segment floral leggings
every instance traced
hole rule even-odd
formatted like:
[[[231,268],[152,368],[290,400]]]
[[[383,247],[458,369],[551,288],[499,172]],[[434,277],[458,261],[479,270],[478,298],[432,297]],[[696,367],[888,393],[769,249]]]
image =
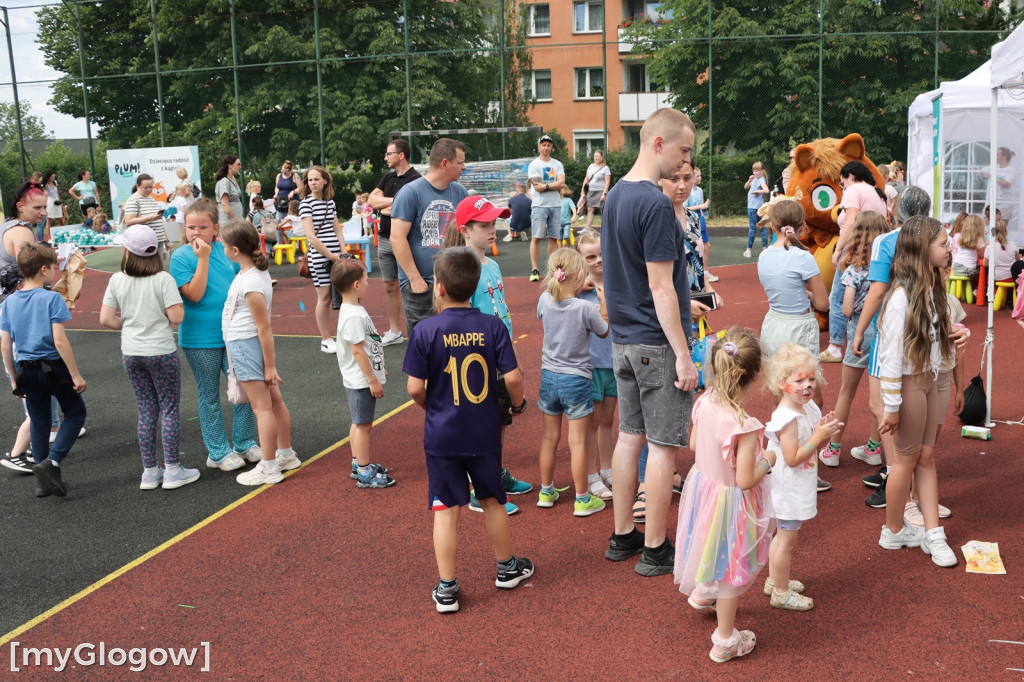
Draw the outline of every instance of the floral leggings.
[[[168,354],[156,356],[123,356],[123,364],[136,396],[139,415],[137,431],[144,468],[157,467],[156,450],[157,423],[159,418],[165,468],[179,465],[180,421],[179,411],[180,389],[180,366],[177,352]]]

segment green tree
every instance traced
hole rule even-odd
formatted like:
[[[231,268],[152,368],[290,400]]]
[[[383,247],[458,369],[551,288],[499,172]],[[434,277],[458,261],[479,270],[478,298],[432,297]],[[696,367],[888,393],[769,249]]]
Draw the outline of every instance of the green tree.
[[[44,122],[40,117],[30,114],[31,105],[28,101],[22,100],[20,102],[22,133],[24,139],[48,139],[53,137],[52,131],[47,131]],[[17,115],[14,102],[0,102],[0,139],[6,140],[9,144],[13,141],[16,145],[18,138]]]
[[[699,128],[712,129],[716,151],[735,146],[767,157],[819,136],[819,5],[801,0],[710,0],[713,71],[709,71],[708,22],[709,0],[664,0],[661,10],[669,20],[636,22],[630,28],[638,53],[651,55],[648,66],[652,80],[673,90],[677,107],[691,115]],[[959,79],[987,60],[990,46],[999,39],[995,32],[1010,28],[1014,17],[992,2],[988,11],[979,3],[956,0],[923,3],[917,0],[826,0],[822,1],[821,136],[841,137],[854,131],[864,135],[870,156],[879,159],[902,158],[906,152],[907,124],[906,111],[913,98],[935,86],[935,26],[936,5],[939,14],[939,80]],[[708,74],[713,74],[713,120],[709,121]]]
[[[316,66],[313,4],[307,0],[236,0],[235,11],[238,52],[239,107],[244,168],[266,182],[286,157],[301,165],[321,160]],[[319,9],[321,73],[327,160],[334,164],[381,156],[389,131],[408,128],[403,2],[320,0]],[[204,178],[209,178],[221,154],[238,152],[229,0],[185,0],[156,3],[167,144],[200,144]],[[442,128],[493,125],[494,103],[500,101],[497,54],[489,47],[499,43],[492,0],[465,0],[455,3],[409,0],[411,123],[414,128]],[[79,5],[83,25],[104,27],[86,31],[84,50],[93,119],[110,148],[160,144],[150,7],[145,0]],[[48,65],[66,74],[56,85],[53,103],[61,112],[82,116],[77,28],[72,10],[60,4],[39,11],[39,41]],[[520,120],[514,99],[509,105],[513,121]]]

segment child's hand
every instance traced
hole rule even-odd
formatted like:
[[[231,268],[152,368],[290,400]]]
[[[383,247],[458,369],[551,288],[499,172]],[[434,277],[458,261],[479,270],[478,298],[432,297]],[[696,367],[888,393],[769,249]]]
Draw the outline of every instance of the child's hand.
[[[751,174],[748,179],[748,182],[752,182],[755,178],[755,174]]]
[[[75,392],[80,394],[85,392],[87,385],[86,380],[79,374],[77,374],[72,376],[73,385]]]
[[[820,419],[817,425],[814,435],[820,439],[829,439],[833,436],[838,433],[840,429],[845,424],[837,420],[834,412],[829,412]]]
[[[879,431],[883,434],[895,432],[899,425],[899,413],[886,412],[881,423],[879,425]]]
[[[283,380],[279,375],[275,367],[267,367],[265,370],[264,383],[271,387],[279,384],[283,384]]]
[[[964,395],[964,391],[960,390],[956,390],[954,397],[954,413],[959,414],[963,409],[965,400]]]
[[[13,395],[20,398],[24,398],[24,395],[17,386],[16,382],[13,380],[10,381]]]
[[[205,241],[196,237],[191,244],[194,254],[200,259],[204,259],[209,257],[211,250],[211,246]]]
[[[376,377],[372,377],[369,382],[369,389],[373,397],[377,399],[383,398],[384,394],[384,390],[382,385]]]
[[[968,339],[970,335],[970,331],[965,325],[958,323],[952,326],[950,338],[954,343],[956,350],[962,350],[966,347]]]

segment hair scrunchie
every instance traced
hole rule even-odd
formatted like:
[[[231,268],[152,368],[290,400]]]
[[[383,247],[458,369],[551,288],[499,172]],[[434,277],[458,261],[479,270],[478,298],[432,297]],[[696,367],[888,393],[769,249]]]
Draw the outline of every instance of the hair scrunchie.
[[[736,344],[730,341],[728,341],[723,343],[722,349],[731,357],[736,357],[738,352],[738,348]]]
[[[794,227],[787,225],[782,228],[782,233],[786,236],[792,235],[796,232],[795,231]]]
[[[555,269],[554,275],[555,279],[560,283],[566,281],[566,274],[563,268],[559,266]]]

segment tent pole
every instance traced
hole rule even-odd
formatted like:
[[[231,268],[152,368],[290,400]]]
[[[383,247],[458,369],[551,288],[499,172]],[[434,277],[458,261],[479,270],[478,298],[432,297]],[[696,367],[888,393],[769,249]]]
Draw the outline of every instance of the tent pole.
[[[986,384],[987,388],[985,425],[990,428],[996,426],[991,418],[992,394],[993,390],[992,381],[992,361],[994,338],[994,312],[993,307],[995,274],[994,261],[987,270],[988,280],[986,284],[988,308],[987,330],[984,349],[986,364]],[[989,179],[990,199],[989,225],[990,243],[994,240],[997,205],[995,199],[997,192],[996,188],[997,154],[998,137],[997,133],[998,119],[998,88],[993,88],[991,97],[990,118],[990,175]]]

